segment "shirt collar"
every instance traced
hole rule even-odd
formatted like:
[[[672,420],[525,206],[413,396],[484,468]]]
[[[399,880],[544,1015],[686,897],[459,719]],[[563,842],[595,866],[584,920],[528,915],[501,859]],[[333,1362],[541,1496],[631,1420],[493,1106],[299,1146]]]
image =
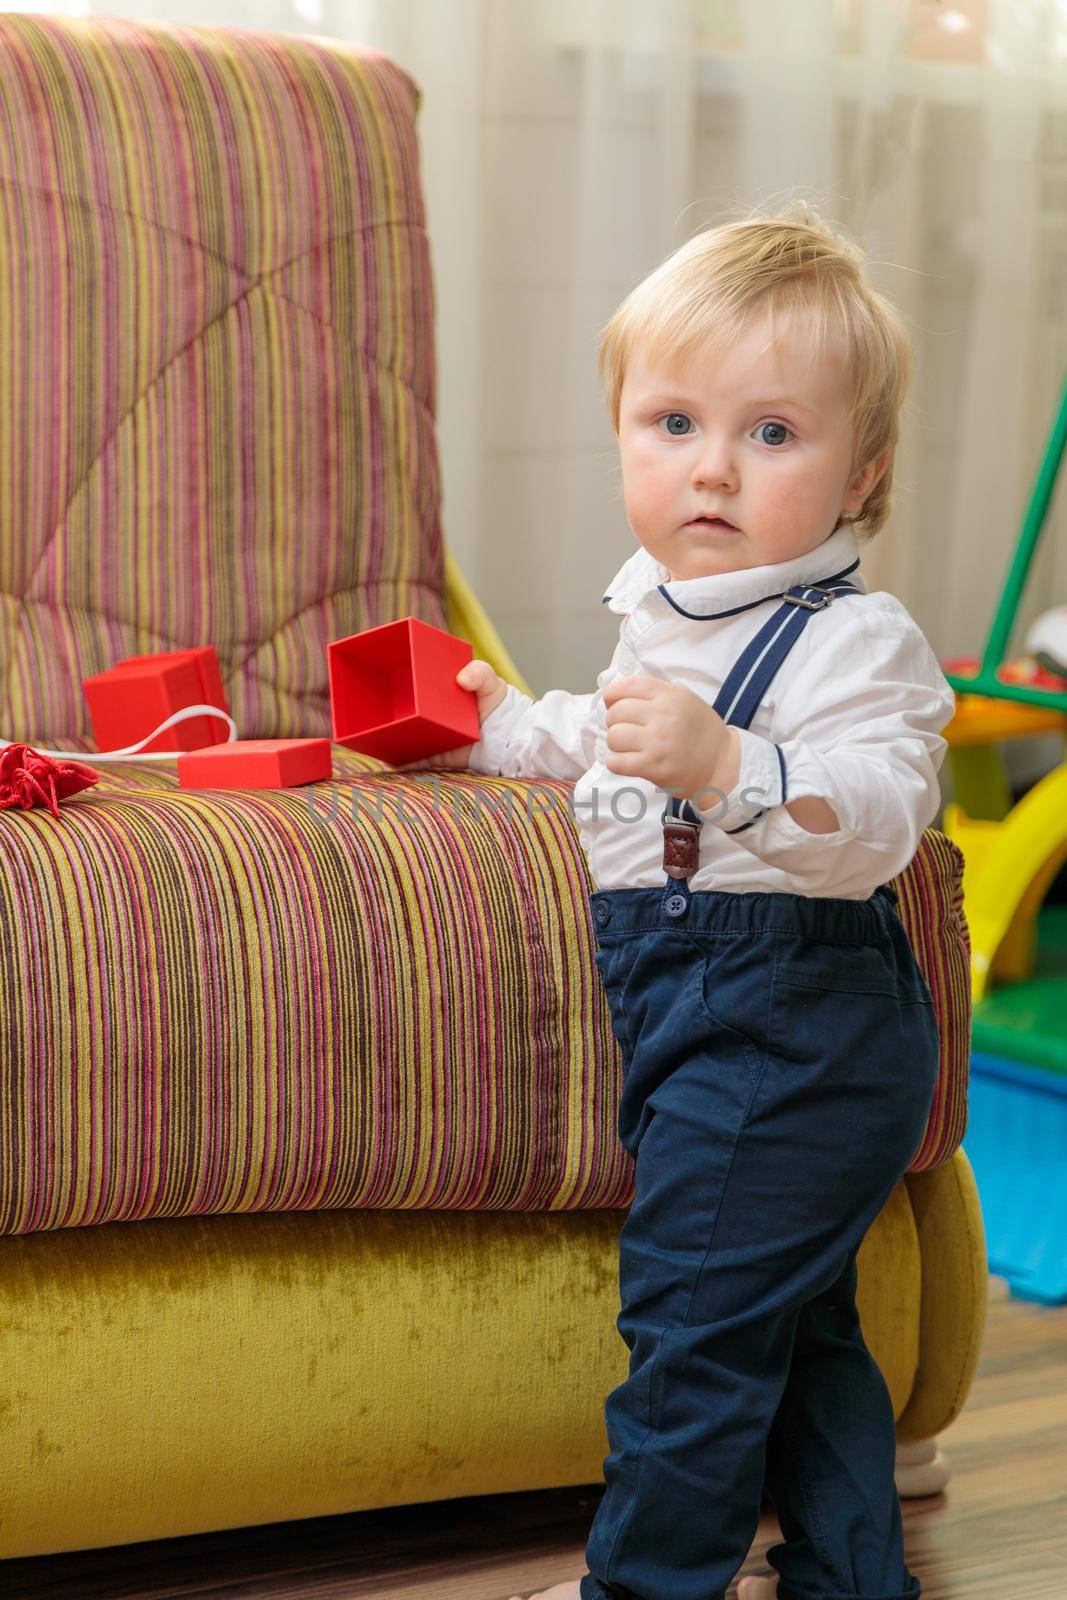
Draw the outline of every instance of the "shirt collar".
[[[705,617],[777,597],[794,585],[817,583],[848,572],[852,583],[863,589],[863,581],[855,569],[859,564],[858,544],[851,525],[843,524],[812,550],[791,560],[684,580],[670,580],[669,570],[642,546],[620,567],[602,600],[615,613],[631,613],[650,591],[659,590],[669,601],[689,615]]]

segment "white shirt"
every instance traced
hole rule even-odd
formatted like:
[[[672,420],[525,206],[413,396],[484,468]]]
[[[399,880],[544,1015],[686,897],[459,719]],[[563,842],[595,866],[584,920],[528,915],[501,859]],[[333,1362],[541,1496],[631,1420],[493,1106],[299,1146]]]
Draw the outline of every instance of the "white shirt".
[[[839,597],[810,617],[771,683],[748,729],[737,729],[742,745],[739,780],[725,802],[714,796],[701,809],[698,868],[689,878],[690,890],[766,891],[864,900],[909,864],[940,803],[938,773],[948,746],[940,731],[954,713],[954,695],[927,640],[900,600],[886,590],[869,593],[857,566],[846,577],[863,594]],[[649,781],[610,771],[603,689],[618,677],[647,673],[687,687],[713,705],[728,671],[751,639],[780,605],[782,592],[796,584],[822,582],[859,562],[858,545],[851,527],[843,525],[814,550],[787,561],[699,578],[671,581],[669,570],[641,546],[618,571],[603,602],[622,618],[619,642],[593,693],[552,690],[536,701],[509,684],[506,697],[484,721],[468,762],[472,770],[490,774],[575,780],[573,812],[597,889],[664,887],[662,814],[667,794]],[[785,809],[783,801],[819,795],[833,808],[841,827],[825,835],[806,831]],[[762,812],[755,825],[730,835],[733,829]]]

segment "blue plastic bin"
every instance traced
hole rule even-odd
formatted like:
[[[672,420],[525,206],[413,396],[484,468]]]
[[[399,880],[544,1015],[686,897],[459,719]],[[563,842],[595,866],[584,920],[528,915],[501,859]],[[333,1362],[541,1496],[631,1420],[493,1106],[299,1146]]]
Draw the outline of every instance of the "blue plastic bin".
[[[1062,1075],[976,1051],[972,1055],[965,1151],[975,1171],[986,1230],[990,1271],[1006,1279],[1014,1297],[1051,1305],[1067,1303],[1067,1080]]]

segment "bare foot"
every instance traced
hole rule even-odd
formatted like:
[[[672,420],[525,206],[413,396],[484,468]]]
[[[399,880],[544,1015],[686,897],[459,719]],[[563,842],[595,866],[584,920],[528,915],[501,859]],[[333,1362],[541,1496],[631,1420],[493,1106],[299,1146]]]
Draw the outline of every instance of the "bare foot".
[[[580,1600],[580,1581],[574,1581],[558,1584],[547,1590],[537,1592],[529,1597],[529,1600]],[[522,1600],[522,1596],[512,1595],[509,1600]]]
[[[741,1579],[738,1585],[737,1592],[738,1600],[775,1600],[777,1593],[777,1577],[752,1575]]]

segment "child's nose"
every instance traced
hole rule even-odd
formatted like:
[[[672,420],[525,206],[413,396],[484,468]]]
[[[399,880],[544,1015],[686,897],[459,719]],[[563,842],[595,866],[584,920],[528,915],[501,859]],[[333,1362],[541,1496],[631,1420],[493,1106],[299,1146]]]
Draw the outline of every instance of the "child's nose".
[[[708,431],[694,471],[694,485],[700,487],[737,484],[738,466],[735,442],[729,437]]]

